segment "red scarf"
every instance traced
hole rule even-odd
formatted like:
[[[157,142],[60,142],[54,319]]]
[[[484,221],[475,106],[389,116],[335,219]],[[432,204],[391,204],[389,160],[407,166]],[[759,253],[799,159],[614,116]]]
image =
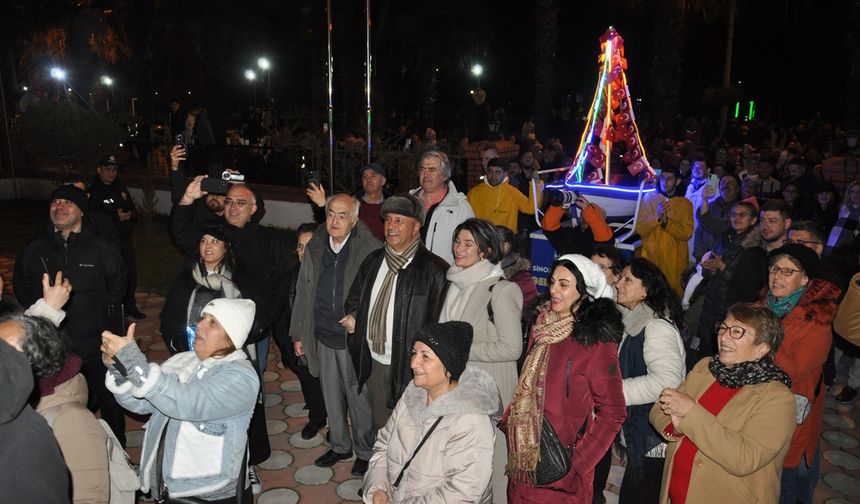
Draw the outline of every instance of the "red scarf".
[[[672,504],[685,504],[692,473],[693,463],[698,450],[696,446],[688,437],[684,437],[679,448],[674,455],[669,483],[669,497]],[[725,406],[743,387],[733,388],[722,387],[716,380],[699,399],[698,403],[710,413],[716,416]]]

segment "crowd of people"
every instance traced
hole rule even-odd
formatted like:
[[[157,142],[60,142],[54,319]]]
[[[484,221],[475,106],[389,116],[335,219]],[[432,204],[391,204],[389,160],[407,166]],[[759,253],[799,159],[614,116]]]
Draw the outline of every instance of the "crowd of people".
[[[16,258],[14,284],[17,302],[25,308],[0,319],[1,441],[0,501],[12,490],[37,502],[106,502],[115,489],[108,437],[125,446],[124,412],[150,415],[140,463],[138,489],[165,502],[249,502],[260,483],[253,467],[270,457],[261,382],[271,339],[278,345],[283,363],[298,376],[309,413],[300,437],[310,440],[327,427],[328,448],[313,464],[327,468],[350,458],[365,502],[601,502],[614,452],[625,461],[619,502],[811,502],[820,471],[820,438],[825,394],[851,402],[860,372],[851,341],[860,345],[858,235],[860,231],[860,181],[839,180],[844,192],[825,180],[814,150],[797,134],[782,153],[760,137],[758,148],[715,145],[702,152],[687,142],[655,142],[656,190],[643,197],[636,229],[642,246],[632,259],[618,249],[604,211],[585,196],[544,191],[537,144],[525,140],[517,159],[502,159],[491,142],[481,148],[484,176],[473,188],[456,188],[448,155],[432,148],[422,153],[418,167],[419,188],[389,195],[385,167],[375,162],[363,167],[359,192],[328,194],[313,181],[306,190],[316,219],[297,228],[296,267],[278,236],[257,223],[262,202],[252,184],[230,183],[222,195],[204,190],[203,177],[184,178],[185,146],[171,150],[172,211],[168,230],[183,259],[160,316],[160,334],[172,356],[163,363],[149,362],[123,320],[142,317],[133,304],[135,261],[130,247],[135,204],[116,176],[115,159],[106,159],[92,184],[71,176],[52,193],[48,220]],[[539,294],[521,237],[540,226],[557,253],[545,293]],[[38,378],[37,398],[27,401],[34,384],[23,375]],[[100,428],[90,410],[99,411],[109,428]],[[71,410],[55,410],[66,396]],[[39,477],[26,473],[37,463]]]

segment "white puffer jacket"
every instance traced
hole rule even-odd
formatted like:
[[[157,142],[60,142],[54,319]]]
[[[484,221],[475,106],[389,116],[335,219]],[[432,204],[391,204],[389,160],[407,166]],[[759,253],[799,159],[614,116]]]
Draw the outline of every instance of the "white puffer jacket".
[[[425,222],[426,234],[422,233],[425,237],[425,247],[438,256],[446,260],[450,266],[453,262],[453,253],[452,248],[454,231],[457,226],[466,220],[475,216],[474,212],[465,194],[458,192],[453,182],[447,181],[448,191],[445,197],[438,204],[432,214],[429,221]],[[410,191],[410,194],[420,197],[421,191],[420,187]]]
[[[478,368],[467,367],[455,389],[439,397],[427,406],[427,392],[410,382],[384,428],[379,432],[363,485],[363,500],[372,504],[373,495],[378,489],[387,492],[392,503],[438,503],[459,502],[492,503],[491,477],[496,425],[502,413],[502,406],[497,386],[490,375]],[[427,431],[440,416],[444,417],[411,463],[396,489],[393,484]]]

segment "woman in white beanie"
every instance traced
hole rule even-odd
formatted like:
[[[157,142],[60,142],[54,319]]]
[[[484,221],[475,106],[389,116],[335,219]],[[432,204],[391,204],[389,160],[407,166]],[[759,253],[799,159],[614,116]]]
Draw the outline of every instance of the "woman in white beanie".
[[[612,291],[601,268],[583,255],[569,254],[560,257],[553,265],[548,300],[539,306],[529,337],[529,347],[514,397],[503,416],[500,428],[507,434],[508,452],[508,501],[512,503],[540,502],[592,504],[594,469],[618,433],[626,415],[617,351],[623,332],[622,318],[612,299]]]
[[[245,485],[247,431],[260,384],[258,376],[242,349],[253,323],[256,305],[249,299],[221,299],[211,300],[202,310],[196,330],[192,351],[176,354],[162,364],[149,363],[134,341],[134,324],[129,327],[128,336],[122,337],[106,331],[102,334],[103,358],[109,370],[106,376],[106,385],[125,409],[140,414],[151,414],[144,439],[140,467],[141,490],[169,503],[172,497],[195,497],[205,502],[234,503],[241,492],[244,502],[252,502],[250,487]]]

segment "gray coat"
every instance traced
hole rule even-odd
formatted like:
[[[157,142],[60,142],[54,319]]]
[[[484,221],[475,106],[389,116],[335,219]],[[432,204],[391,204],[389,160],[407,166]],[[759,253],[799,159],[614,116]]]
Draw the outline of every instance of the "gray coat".
[[[320,374],[314,318],[314,303],[324,249],[327,245],[329,236],[325,226],[319,226],[307,246],[298,276],[290,326],[290,336],[293,342],[300,341],[308,361],[309,372],[317,378]],[[375,238],[365,223],[359,220],[349,235],[350,248],[344,278],[344,293],[348,292],[362,263],[368,254],[382,247],[382,243]],[[344,330],[344,340],[346,340],[346,331]]]

